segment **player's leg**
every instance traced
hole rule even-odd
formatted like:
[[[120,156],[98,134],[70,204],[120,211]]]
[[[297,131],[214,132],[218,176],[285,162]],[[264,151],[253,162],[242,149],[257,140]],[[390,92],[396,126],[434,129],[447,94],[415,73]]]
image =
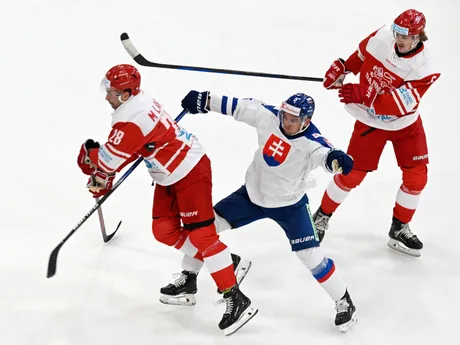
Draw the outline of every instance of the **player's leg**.
[[[293,250],[299,258],[336,304],[336,311],[335,324],[343,332],[347,331],[357,320],[355,313],[356,309],[352,301],[346,285],[337,273],[334,262],[331,258],[326,257],[319,245],[319,240],[314,227],[306,197],[294,206],[291,206],[272,210],[267,215],[274,220],[284,229]]]
[[[252,203],[250,200],[245,186],[243,186],[217,203],[214,207],[216,231],[219,233],[226,230],[239,228],[265,217],[260,207]],[[232,254],[232,258],[235,266],[235,272],[238,284],[240,284],[248,273],[251,266],[251,261],[243,259],[235,254]]]
[[[426,137],[421,119],[420,119],[407,128],[394,133],[393,144],[395,153],[398,163],[402,171],[402,183],[397,193],[395,205],[393,211],[393,219],[389,234],[390,238],[387,245],[391,248],[413,256],[420,256],[423,244],[411,230],[409,224],[414,215],[421,198],[421,194],[427,183],[427,179],[428,171],[427,167],[428,161],[428,150],[426,141]]]
[[[251,304],[251,300],[242,293],[237,283],[230,251],[228,247],[219,239],[214,222],[214,212],[212,202],[212,178],[210,162],[205,155],[194,169],[182,180],[177,183],[174,187],[184,229],[189,232],[186,242],[202,255],[203,261],[219,289],[222,293],[227,305],[227,309],[218,327],[227,335],[234,333],[255,316],[258,310]],[[188,255],[195,254],[191,250]]]
[[[178,249],[187,254],[201,258],[200,254],[186,243],[188,232],[182,229],[177,201],[171,186],[166,186],[156,185],[155,188],[152,212],[152,231],[155,238],[160,242]],[[192,270],[185,269],[180,273],[174,274],[174,278],[171,283],[160,289],[160,300],[162,303],[178,305],[195,305],[196,301],[195,294],[197,291],[197,282],[196,284],[197,273]]]
[[[214,207],[214,215],[215,219],[214,223],[216,227],[217,233],[233,228],[237,228],[245,225],[264,217],[262,212],[259,207],[255,205],[250,201],[245,187],[243,186],[219,202]],[[183,249],[189,248],[184,255],[182,262],[182,273],[175,274],[176,280],[161,290],[162,294],[161,301],[166,304],[183,305],[193,305],[197,302],[194,296],[183,296],[181,290],[186,289],[189,281],[193,284],[191,289],[187,292],[196,291],[196,277],[203,265],[203,260],[197,248],[191,244],[189,239],[185,239],[185,246],[181,247]],[[251,261],[243,259],[238,255],[232,253],[231,256],[238,285],[239,286],[251,268]]]
[[[358,121],[356,121],[347,152],[354,158],[354,166],[351,172],[347,175],[335,175],[329,184],[322,198],[321,205],[317,210],[313,216],[320,243],[329,227],[329,220],[332,215],[353,189],[360,185],[367,173],[377,169],[379,160],[387,140],[387,132],[370,127]]]

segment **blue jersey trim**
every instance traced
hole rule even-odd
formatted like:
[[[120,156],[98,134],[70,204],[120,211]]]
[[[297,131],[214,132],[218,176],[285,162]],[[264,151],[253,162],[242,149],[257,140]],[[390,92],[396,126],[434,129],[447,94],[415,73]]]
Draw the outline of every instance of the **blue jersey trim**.
[[[223,96],[222,98],[221,109],[221,113],[225,115],[227,115],[226,111],[227,107],[228,96],[227,98],[227,96]]]
[[[276,116],[278,116],[278,110],[275,106],[267,105],[263,105],[264,107]]]
[[[233,98],[232,105],[232,115],[235,111],[238,103],[238,98]]]
[[[311,122],[310,123],[308,127],[305,131],[291,136],[286,134],[280,123],[280,129],[285,136],[290,140],[291,140],[303,137],[307,138],[307,139],[318,143],[324,147],[332,149],[333,145],[329,143],[329,141],[324,137],[322,135],[318,128]]]

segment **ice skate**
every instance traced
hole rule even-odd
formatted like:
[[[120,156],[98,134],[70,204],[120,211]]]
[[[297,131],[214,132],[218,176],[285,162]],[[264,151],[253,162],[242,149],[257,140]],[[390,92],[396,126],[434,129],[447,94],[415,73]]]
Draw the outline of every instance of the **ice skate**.
[[[355,314],[356,309],[347,291],[346,291],[344,296],[340,300],[336,302],[336,312],[337,312],[335,320],[335,324],[340,330],[343,333],[347,332],[352,325],[357,321],[356,312]]]
[[[197,293],[197,274],[192,272],[184,271],[173,275],[175,281],[160,289],[160,302],[167,304],[173,305],[192,306],[196,304],[195,294]],[[250,260],[242,260],[241,257],[235,254],[231,254],[237,283],[239,286],[247,274],[252,264]]]
[[[174,281],[166,286],[160,289],[160,302],[167,304],[173,305],[192,306],[196,304],[196,300],[195,295],[197,291],[197,274],[192,272],[182,271],[181,273],[177,273],[173,275]]]
[[[395,218],[393,220],[389,234],[390,238],[387,243],[390,248],[398,251],[418,258],[421,254],[421,249],[423,248],[423,244],[411,230],[408,223],[407,224],[403,223]]]
[[[252,262],[248,260],[242,260],[240,256],[232,253],[231,255],[234,267],[234,270],[236,278],[238,285],[240,285],[251,268]]]
[[[226,310],[219,324],[219,328],[223,331],[226,336],[228,336],[238,331],[242,327],[258,313],[258,309],[252,306],[251,305],[251,300],[242,293],[237,285],[236,285],[229,290],[230,291],[224,293],[224,299],[226,303]]]
[[[323,212],[320,206],[317,211],[314,213],[313,218],[314,223],[316,230],[316,234],[317,232],[319,239],[320,244],[325,236],[325,232],[329,229],[329,221],[332,214],[328,215],[324,213]]]

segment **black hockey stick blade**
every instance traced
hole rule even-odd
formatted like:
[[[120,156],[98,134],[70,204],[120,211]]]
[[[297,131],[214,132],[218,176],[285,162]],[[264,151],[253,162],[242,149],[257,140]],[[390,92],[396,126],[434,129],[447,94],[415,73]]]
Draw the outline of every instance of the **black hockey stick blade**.
[[[104,242],[106,243],[110,241],[114,236],[118,230],[121,225],[122,221],[120,221],[117,226],[115,230],[112,234],[108,235],[105,234],[104,238]]]
[[[58,255],[60,249],[64,243],[65,242],[61,242],[52,252],[50,255],[49,261],[48,263],[47,278],[50,278],[54,276],[56,272],[57,259]]]
[[[148,67],[182,70],[201,72],[214,73],[248,76],[282,79],[297,80],[306,81],[323,82],[323,78],[279,74],[275,74],[259,72],[242,71],[238,70],[223,69],[204,67],[191,66],[167,64],[157,63],[149,61],[141,54],[139,52],[132,43],[127,33],[122,33],[120,37],[122,43],[125,49],[132,58],[140,65]]]

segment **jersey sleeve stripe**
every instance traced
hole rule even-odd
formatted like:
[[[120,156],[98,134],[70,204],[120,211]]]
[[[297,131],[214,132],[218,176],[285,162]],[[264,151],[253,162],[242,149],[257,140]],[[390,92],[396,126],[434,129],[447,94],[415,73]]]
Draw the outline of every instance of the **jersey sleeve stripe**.
[[[406,112],[402,109],[400,101],[398,98],[398,97],[395,92],[391,92],[391,96],[392,95],[396,105],[397,105],[398,109],[402,115],[403,114]]]
[[[184,143],[182,146],[170,160],[166,165],[165,167],[168,171],[173,172],[180,164],[185,158],[187,154],[190,149],[190,146],[189,146]]]
[[[110,167],[105,164],[104,163],[103,161],[99,159],[98,164],[98,166],[102,168],[105,172],[110,173],[115,171],[117,169],[114,169]]]
[[[413,93],[416,98],[417,101],[419,102],[421,98],[421,97],[416,88],[414,88],[412,84],[410,82],[408,83],[407,84],[407,85],[409,88]]]
[[[105,145],[109,152],[114,155],[121,158],[129,159],[132,156],[128,154],[118,150],[114,148],[111,144],[108,143]]]
[[[232,115],[235,111],[238,103],[238,98],[233,98],[232,101]]]
[[[221,113],[225,115],[227,115],[227,104],[228,98],[227,96],[223,96],[222,98],[221,105]]]

